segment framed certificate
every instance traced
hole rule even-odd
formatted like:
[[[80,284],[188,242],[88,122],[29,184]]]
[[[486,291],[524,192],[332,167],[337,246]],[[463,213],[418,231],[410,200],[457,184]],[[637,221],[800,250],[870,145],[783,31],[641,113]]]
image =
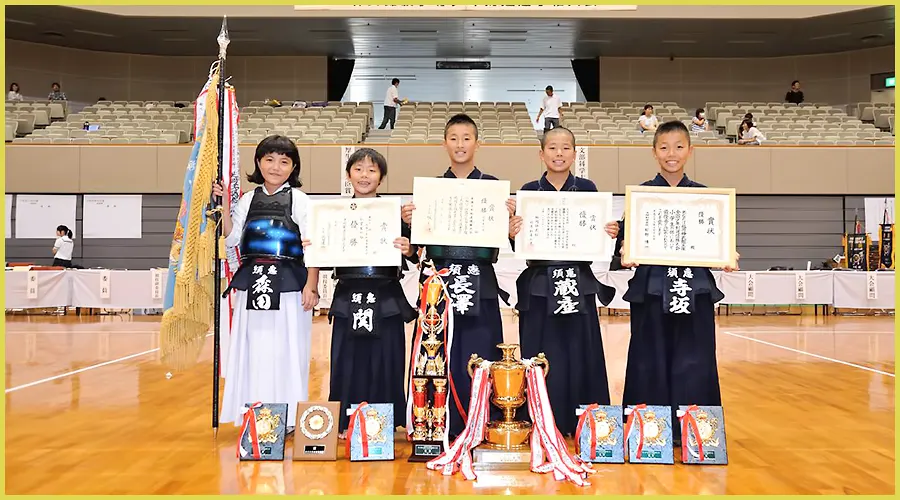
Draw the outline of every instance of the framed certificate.
[[[518,191],[516,197],[516,213],[523,218],[523,225],[516,237],[515,258],[530,260],[610,261],[615,242],[604,230],[605,223],[615,220],[612,214],[612,193],[578,192]]]
[[[508,181],[415,177],[413,187],[413,203],[416,207],[412,217],[412,243],[420,245],[442,245],[504,248],[508,245],[509,213],[505,203],[509,199],[510,185]]]
[[[346,198],[317,200],[313,199],[309,200],[308,229],[308,238],[312,244],[305,249],[304,262],[309,267],[399,266],[402,258],[400,250],[394,247],[394,239],[401,236],[400,197],[379,197],[377,198]]]
[[[626,186],[625,223],[625,234],[622,261],[640,264],[675,266],[689,266],[719,268],[736,265],[736,226],[735,189],[661,187],[651,186]]]

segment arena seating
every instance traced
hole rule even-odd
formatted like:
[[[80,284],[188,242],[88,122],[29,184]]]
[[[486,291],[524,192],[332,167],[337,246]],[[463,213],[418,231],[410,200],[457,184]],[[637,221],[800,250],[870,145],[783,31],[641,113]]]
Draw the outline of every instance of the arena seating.
[[[539,129],[523,102],[414,102],[401,107],[395,129],[375,132],[373,120],[374,104],[366,102],[330,102],[327,106],[299,108],[267,106],[263,101],[251,101],[241,111],[239,138],[240,144],[255,144],[268,135],[278,133],[292,138],[299,144],[357,144],[363,142],[397,144],[439,144],[443,139],[443,129],[447,119],[457,113],[468,113],[479,126],[481,140],[486,144],[538,144]],[[75,113],[67,113],[68,102],[7,102],[6,141],[17,143],[62,144],[177,144],[192,142],[193,103],[168,101],[100,101]],[[707,102],[705,107],[711,130],[695,134],[695,144],[728,144],[735,140],[740,122],[746,113],[752,113],[756,124],[766,137],[765,144],[865,146],[894,144],[893,127],[895,110],[893,104],[864,102],[843,106],[814,103],[794,104],[751,102]],[[637,119],[647,101],[634,102],[606,102],[564,103],[561,124],[574,132],[578,144],[611,145],[647,144],[653,137],[638,131]],[[660,121],[679,120],[690,126],[694,111],[673,102],[651,102]],[[95,131],[84,131],[84,122],[101,127]]]
[[[661,122],[672,120],[681,120],[689,127],[692,114],[674,102],[644,102],[604,102],[570,103],[565,104],[562,110],[561,125],[571,129],[576,137],[576,143],[581,144],[615,145],[646,144],[652,140],[652,134],[641,133],[638,129],[638,118],[646,104],[653,104],[655,114]],[[695,135],[695,142],[701,144],[729,144],[725,138],[712,130]]]
[[[15,132],[17,135],[28,134],[24,137],[15,139],[13,143],[61,144],[174,144],[191,142],[193,123],[193,106],[188,100],[179,102],[185,107],[176,107],[174,101],[102,101],[84,108],[80,112],[67,114],[64,121],[54,121],[45,128],[35,129],[29,133],[20,129]],[[84,130],[85,122],[91,125],[100,125],[99,129],[94,131]]]
[[[267,136],[276,133],[289,137],[299,144],[355,144],[361,142],[365,134],[370,128],[373,111],[372,103],[340,102],[329,102],[327,107],[293,108],[289,106],[275,107],[267,106],[261,101],[251,101],[248,106],[241,109],[241,118],[239,128],[239,141],[243,144],[256,144]]]
[[[67,102],[61,101],[50,102],[46,101],[32,101],[6,102],[6,142],[12,141],[18,135],[31,134],[37,128],[49,126],[52,120],[64,119],[66,115]]]
[[[535,144],[539,142],[533,121],[524,102],[416,102],[401,107],[396,125],[389,139],[390,144],[418,143],[433,144],[442,142],[444,130],[447,120],[452,116],[459,113],[466,113],[475,121],[479,128],[479,135],[485,144]]]
[[[894,145],[893,125],[894,105],[883,103],[860,103],[849,107],[814,103],[805,103],[798,105],[781,103],[737,102],[707,102],[706,107],[707,115],[718,130],[722,130],[727,137],[735,137],[745,113],[752,113],[757,126],[766,137],[767,144],[807,145]]]

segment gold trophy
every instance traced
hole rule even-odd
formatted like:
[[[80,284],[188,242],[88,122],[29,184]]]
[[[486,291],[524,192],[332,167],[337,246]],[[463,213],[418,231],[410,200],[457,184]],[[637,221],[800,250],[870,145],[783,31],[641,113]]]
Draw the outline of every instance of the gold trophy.
[[[474,453],[476,469],[512,469],[527,468],[529,464],[528,440],[532,427],[530,423],[514,420],[516,410],[526,403],[526,365],[514,357],[515,350],[520,346],[516,344],[501,344],[497,346],[502,352],[502,359],[491,364],[490,370],[493,392],[492,403],[504,411],[503,420],[490,422],[487,427],[487,444],[483,447],[478,447]],[[546,374],[549,370],[549,362],[542,353],[530,360],[535,364],[542,365]],[[474,373],[474,368],[485,360],[474,354],[470,358],[468,370],[471,377]]]
[[[414,388],[412,411],[415,422],[411,438],[412,446],[409,462],[423,462],[436,458],[443,450],[443,441],[446,431],[446,419],[445,410],[447,382],[446,375],[447,371],[445,351],[446,347],[441,339],[447,325],[439,308],[446,298],[444,284],[440,279],[431,279],[424,288],[423,307],[419,314],[416,336],[419,340],[419,349],[412,354],[415,367],[413,382]],[[437,276],[438,272],[430,262],[430,268]],[[432,391],[429,386],[434,386]]]
[[[434,402],[434,406],[432,409],[432,423],[433,427],[432,436],[432,441],[443,441],[445,422],[444,423],[445,413],[444,403],[446,400],[446,391],[447,379],[434,379],[433,382],[435,387]]]
[[[443,286],[437,282],[430,282],[428,286],[426,298],[426,314],[420,319],[423,333],[428,337],[420,344],[425,349],[427,357],[417,353],[417,375],[434,376],[444,376],[444,358],[438,353],[443,344],[437,337],[438,333],[443,331],[445,325],[442,317],[436,310],[443,293]]]

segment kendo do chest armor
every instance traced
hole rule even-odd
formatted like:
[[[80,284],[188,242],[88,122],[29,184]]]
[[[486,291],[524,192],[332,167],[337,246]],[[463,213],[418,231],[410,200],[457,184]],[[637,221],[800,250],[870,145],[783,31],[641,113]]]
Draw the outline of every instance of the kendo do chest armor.
[[[262,187],[256,187],[246,219],[240,246],[241,261],[253,258],[271,258],[285,260],[295,260],[302,261],[303,255],[302,239],[300,229],[292,218],[292,189],[283,189],[275,194],[270,196],[264,192]]]

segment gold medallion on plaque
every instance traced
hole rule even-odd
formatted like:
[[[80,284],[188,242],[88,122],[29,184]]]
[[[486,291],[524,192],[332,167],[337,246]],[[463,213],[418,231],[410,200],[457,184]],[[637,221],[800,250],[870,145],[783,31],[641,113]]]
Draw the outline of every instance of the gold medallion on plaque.
[[[293,460],[333,461],[337,459],[337,418],[340,407],[340,402],[298,402],[296,429],[294,436],[294,447]]]

